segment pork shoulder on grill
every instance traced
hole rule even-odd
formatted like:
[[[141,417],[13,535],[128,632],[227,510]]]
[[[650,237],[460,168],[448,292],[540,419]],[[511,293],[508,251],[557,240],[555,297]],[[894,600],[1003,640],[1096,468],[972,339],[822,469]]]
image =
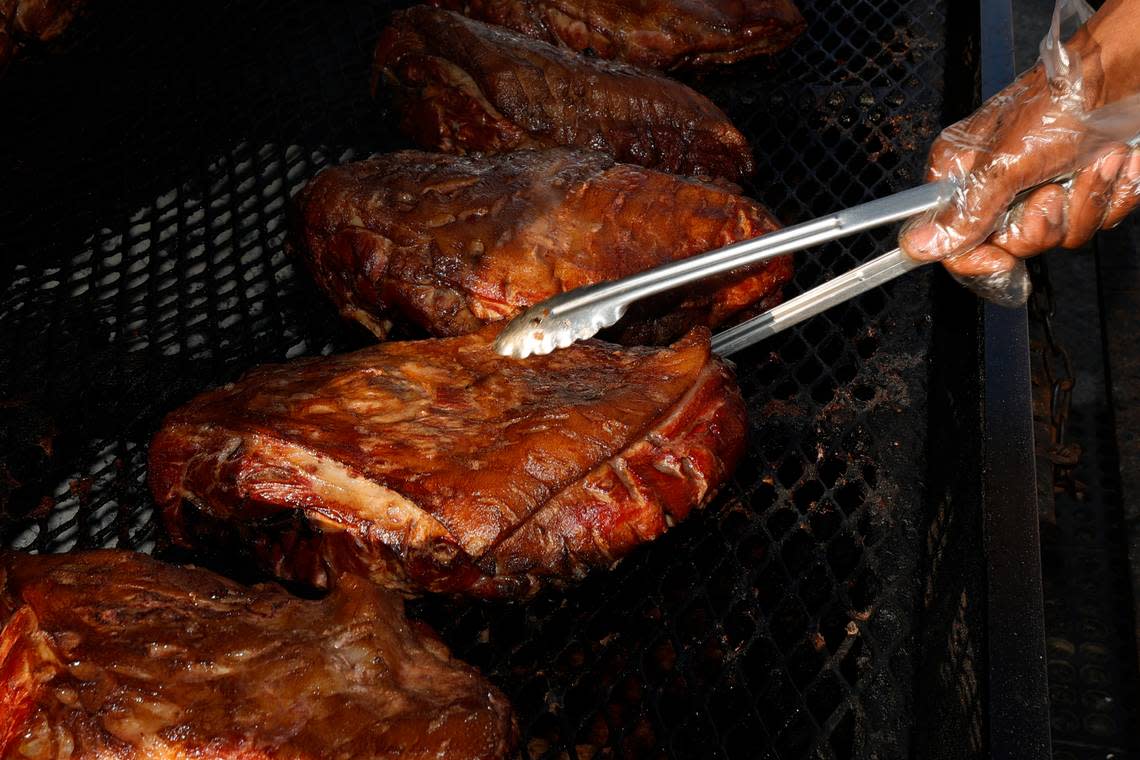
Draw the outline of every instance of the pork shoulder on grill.
[[[630,65],[589,57],[450,12],[423,5],[395,13],[375,49],[374,91],[382,81],[395,96],[403,130],[425,148],[458,153],[477,151],[488,153],[563,145],[602,151],[621,161],[679,174],[736,179],[752,174],[753,160],[747,140],[712,102],[683,84]]]
[[[621,277],[771,231],[779,226],[764,207],[721,186],[625,164],[594,152],[560,148],[483,157],[460,157],[406,150],[324,170],[298,195],[300,247],[316,280],[346,317],[357,320],[383,339],[395,320],[409,321],[438,336],[461,335],[509,318],[561,291]],[[663,343],[677,338],[695,324],[714,326],[743,310],[769,308],[780,301],[782,285],[792,277],[791,259],[778,259],[715,282],[705,281],[647,304],[625,319],[610,337],[624,343]]]
[[[774,53],[788,46],[804,29],[805,21],[791,0],[562,0],[431,0],[432,4],[512,29],[526,35],[600,57],[661,69],[704,66],[710,64],[731,63],[762,54]]]
[[[668,348],[623,348],[595,340],[522,361],[495,355],[486,332],[456,338],[384,343],[347,355],[301,360],[254,370],[236,383],[202,395],[169,416],[150,447],[151,488],[175,541],[208,547],[233,534],[277,576],[325,586],[347,571],[410,594],[427,590],[487,597],[527,597],[545,584],[564,585],[594,568],[611,567],[637,545],[655,538],[709,500],[733,470],[744,445],[747,414],[729,366],[710,353],[708,331],[701,328]]]
[[[205,570],[164,564],[144,555],[123,551],[97,551],[65,555],[2,554],[0,563],[0,757],[34,760],[62,758],[207,758],[316,760],[320,758],[503,758],[511,755],[517,733],[506,697],[470,667],[453,659],[431,631],[405,619],[401,597],[347,575],[322,601],[298,599],[274,584],[243,586]]]

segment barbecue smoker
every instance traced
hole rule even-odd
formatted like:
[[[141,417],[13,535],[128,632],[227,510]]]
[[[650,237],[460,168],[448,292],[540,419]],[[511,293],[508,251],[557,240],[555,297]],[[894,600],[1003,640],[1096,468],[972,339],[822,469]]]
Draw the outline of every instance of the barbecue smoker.
[[[937,272],[923,270],[734,356],[751,417],[750,450],[735,478],[709,509],[575,590],[518,605],[420,600],[409,611],[435,625],[458,656],[478,667],[509,695],[518,713],[526,757],[1044,758],[1049,751],[1024,313],[983,307]],[[343,321],[283,249],[291,193],[323,166],[406,145],[390,112],[368,96],[370,53],[389,6],[380,2],[159,4],[128,0],[94,6],[55,55],[29,58],[0,81],[3,183],[0,189],[0,499],[4,545],[48,552],[113,545],[170,553],[145,486],[146,447],[164,412],[259,363],[364,346],[364,331]],[[758,169],[746,191],[791,224],[921,182],[924,152],[942,124],[965,114],[1012,76],[1008,4],[889,0],[804,2],[809,29],[790,52],[685,78],[726,110],[754,146]],[[791,295],[888,249],[889,229],[799,255]]]

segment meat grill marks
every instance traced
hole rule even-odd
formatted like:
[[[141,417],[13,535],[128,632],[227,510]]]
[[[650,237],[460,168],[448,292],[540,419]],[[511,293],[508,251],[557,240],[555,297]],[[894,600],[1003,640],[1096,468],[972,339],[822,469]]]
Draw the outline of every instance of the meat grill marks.
[[[431,0],[432,4],[487,22],[501,25],[531,37],[601,57],[659,69],[694,67],[735,62],[763,54],[775,53],[789,45],[806,28],[804,18],[790,0],[658,0],[639,2],[624,0]]]
[[[718,186],[613,161],[603,154],[558,148],[474,158],[406,151],[322,171],[298,197],[300,237],[313,276],[346,317],[359,321],[381,339],[400,316],[439,337],[466,334],[507,318],[564,290],[624,276],[774,230],[779,225],[761,205]],[[789,258],[750,268],[747,273],[672,294],[642,309],[642,319],[624,320],[613,337],[621,342],[663,343],[677,338],[695,324],[714,326],[743,309],[775,306],[793,269]]]
[[[63,33],[86,0],[0,0],[0,75],[22,47],[32,42],[49,42]]]
[[[752,174],[753,162],[748,142],[721,111],[706,98],[678,82],[626,64],[591,58],[447,11],[422,5],[395,14],[377,45],[374,69],[374,92],[382,81],[388,84],[400,110],[402,129],[423,147],[452,153],[495,152],[562,145],[600,150],[621,161],[679,174],[736,179]]]
[[[525,361],[496,356],[486,334],[374,346],[354,353],[260,368],[235,384],[204,394],[170,415],[151,445],[151,487],[175,541],[209,547],[221,536],[234,535],[278,576],[320,585],[347,571],[408,593],[435,591],[490,597],[527,597],[545,584],[562,585],[597,567],[610,567],[639,544],[652,539],[708,501],[731,472],[745,445],[746,413],[728,365],[710,354],[708,332],[699,329],[669,348],[623,348],[593,341]]]
[[[402,599],[358,578],[345,577],[323,601],[300,600],[273,584],[245,587],[201,569],[172,567],[131,551],[99,551],[65,555],[0,554],[0,743],[0,757],[37,760],[60,757],[301,759],[353,757],[497,758],[510,756],[517,733],[506,698],[470,667],[453,659],[429,630],[404,618]]]

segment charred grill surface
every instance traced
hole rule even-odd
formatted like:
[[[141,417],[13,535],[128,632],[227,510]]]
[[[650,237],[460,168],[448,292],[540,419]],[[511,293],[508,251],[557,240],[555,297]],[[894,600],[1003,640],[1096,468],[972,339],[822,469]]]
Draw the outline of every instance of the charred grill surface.
[[[546,583],[562,585],[597,567],[610,567],[636,546],[654,538],[712,498],[743,452],[746,420],[742,401],[728,366],[710,354],[707,331],[696,331],[668,349],[622,348],[595,341],[524,362],[496,356],[486,335],[380,345],[350,354],[257,369],[236,384],[206,394],[170,415],[151,446],[150,475],[153,492],[176,539],[209,543],[211,531],[232,525],[265,566],[282,577],[322,586],[348,571],[407,593],[429,590],[489,597],[526,597]]]
[[[401,599],[358,578],[345,577],[333,592],[320,601],[300,600],[273,584],[246,587],[204,570],[168,565],[129,551],[99,551],[66,555],[0,554],[0,755],[35,760],[57,757],[307,759],[339,757],[508,758],[517,733],[507,699],[474,669],[454,659],[430,630],[405,618]]]
[[[782,758],[908,756],[926,719],[944,728],[946,755],[964,754],[985,728],[986,690],[984,596],[960,596],[952,583],[960,569],[982,564],[978,544],[960,540],[980,510],[956,510],[941,529],[924,510],[929,420],[948,405],[955,419],[973,419],[976,406],[951,404],[930,386],[930,280],[916,272],[733,357],[751,421],[745,457],[709,508],[566,593],[543,594],[524,605],[425,598],[415,604],[461,658],[475,665],[508,693],[518,714],[524,757],[681,757]],[[0,120],[7,183],[0,183],[0,245],[13,269],[0,298],[0,393],[52,417],[55,434],[49,451],[40,448],[40,422],[22,439],[30,461],[50,460],[31,480],[23,461],[7,463],[19,485],[20,510],[0,515],[4,545],[48,552],[112,545],[162,551],[167,539],[146,484],[147,445],[169,410],[259,364],[358,348],[371,338],[339,317],[304,269],[280,249],[290,199],[304,182],[328,166],[406,147],[386,106],[363,91],[377,37],[392,8],[387,2],[247,2],[163,3],[123,0],[105,4],[65,54],[15,67],[2,81],[15,107]],[[704,74],[696,83],[756,145],[757,179],[744,187],[786,223],[801,221],[921,183],[924,151],[951,105],[942,95],[945,61],[976,62],[948,39],[947,15],[970,18],[970,4],[907,0],[812,3],[806,37],[780,55]],[[848,269],[894,242],[886,231],[854,237],[799,256],[788,297]],[[965,715],[960,722],[923,712],[922,695],[936,693]],[[924,560],[944,559],[932,584],[938,617],[925,618]],[[940,336],[961,335],[959,313]],[[936,655],[918,671],[921,650]]]
[[[516,315],[526,308],[564,290],[621,277],[774,230],[778,224],[762,205],[718,186],[613,161],[603,154],[558,148],[474,158],[405,151],[325,170],[299,195],[301,247],[314,277],[345,317],[358,321],[383,339],[394,320],[403,318],[438,336],[462,335]],[[774,306],[792,273],[791,259],[779,259],[715,283],[704,282],[642,308],[641,319],[623,320],[614,337],[623,342],[661,343],[676,339],[695,324],[713,326],[742,310]]]
[[[753,160],[747,140],[711,101],[681,83],[626,64],[591,58],[444,10],[421,6],[395,13],[375,49],[374,90],[384,83],[398,102],[403,130],[425,148],[458,153],[477,151],[489,153],[564,145],[599,150],[621,161],[679,174],[739,179],[753,173]]]
[[[655,0],[649,3],[608,0],[430,0],[433,4],[577,51],[659,69],[693,67],[734,62],[784,49],[805,29],[804,19],[790,0]]]

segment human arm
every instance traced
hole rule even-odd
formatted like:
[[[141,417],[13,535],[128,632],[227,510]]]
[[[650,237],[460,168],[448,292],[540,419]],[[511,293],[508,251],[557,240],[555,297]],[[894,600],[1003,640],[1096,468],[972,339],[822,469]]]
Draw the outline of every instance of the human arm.
[[[1098,229],[1118,224],[1140,201],[1140,150],[1127,148],[1120,133],[1121,122],[1140,120],[1140,0],[1110,0],[1062,46],[1056,42],[1059,18],[1054,18],[1054,31],[1042,46],[1042,60],[971,116],[945,130],[930,151],[928,180],[955,179],[962,188],[952,203],[935,214],[908,225],[899,239],[905,253],[918,260],[942,260],[951,272],[962,277],[997,277],[1013,270],[1018,260],[1058,246],[1073,248],[1085,243]],[[1034,189],[1009,215],[1006,211],[1019,193],[1070,172],[1074,176],[1070,187],[1053,182]],[[1107,106],[1117,114],[1107,130],[1098,115]],[[1059,6],[1074,6],[1073,0],[1062,0]]]

